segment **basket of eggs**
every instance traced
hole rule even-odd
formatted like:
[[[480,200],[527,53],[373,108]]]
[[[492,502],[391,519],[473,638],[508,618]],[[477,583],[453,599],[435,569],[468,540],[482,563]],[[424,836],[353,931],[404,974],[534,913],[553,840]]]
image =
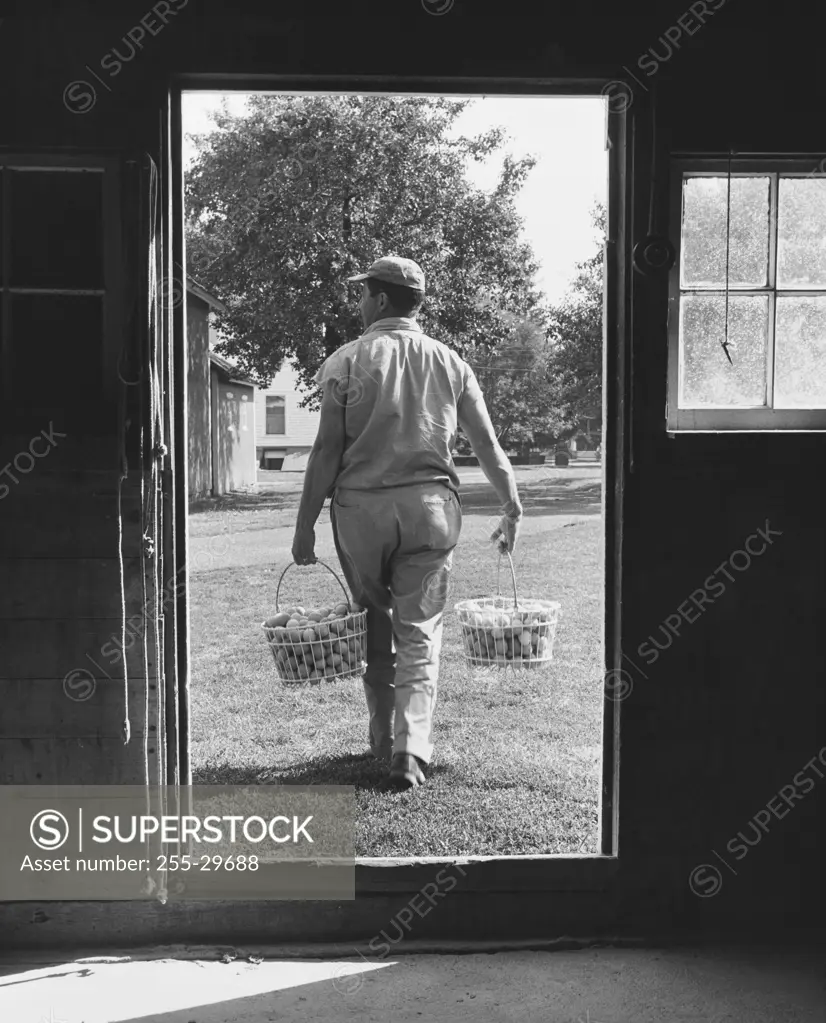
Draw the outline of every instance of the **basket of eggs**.
[[[362,676],[366,666],[364,661],[367,612],[349,599],[347,591],[335,571],[323,562],[318,561],[335,576],[346,598],[338,603],[307,609],[299,604],[283,605],[279,602],[281,583],[291,564],[287,566],[279,579],[276,595],[277,614],[265,621],[262,626],[275,661],[278,676],[284,683],[300,683],[306,681],[317,684],[324,678],[344,679]]]
[[[515,575],[510,554],[506,551],[513,581],[513,599],[497,596],[462,600],[455,605],[462,633],[466,661],[469,668],[492,668],[520,670],[541,668],[550,664],[561,606],[559,602],[540,599],[518,600]]]

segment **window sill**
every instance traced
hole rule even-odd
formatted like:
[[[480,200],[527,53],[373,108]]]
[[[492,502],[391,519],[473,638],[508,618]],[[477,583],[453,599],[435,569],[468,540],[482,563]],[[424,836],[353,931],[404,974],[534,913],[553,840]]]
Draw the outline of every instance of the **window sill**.
[[[807,433],[826,432],[826,410],[821,409],[807,410],[737,410],[704,409],[700,410],[681,410],[667,415],[666,430],[670,435],[680,434],[733,432],[738,433]]]

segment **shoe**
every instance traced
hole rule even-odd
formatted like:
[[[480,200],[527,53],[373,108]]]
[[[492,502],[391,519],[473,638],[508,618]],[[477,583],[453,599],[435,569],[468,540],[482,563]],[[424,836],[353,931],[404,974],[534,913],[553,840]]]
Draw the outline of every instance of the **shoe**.
[[[404,753],[394,754],[389,774],[389,782],[394,788],[405,790],[422,785],[426,780],[422,769],[427,766],[423,761],[413,755]]]

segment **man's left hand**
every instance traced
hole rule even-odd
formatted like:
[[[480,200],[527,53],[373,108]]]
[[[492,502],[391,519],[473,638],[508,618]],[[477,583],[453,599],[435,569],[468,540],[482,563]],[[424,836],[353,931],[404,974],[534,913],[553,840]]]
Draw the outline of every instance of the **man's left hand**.
[[[315,542],[315,533],[313,529],[296,529],[295,535],[292,548],[292,553],[295,564],[302,565],[315,564],[318,560],[314,552]]]

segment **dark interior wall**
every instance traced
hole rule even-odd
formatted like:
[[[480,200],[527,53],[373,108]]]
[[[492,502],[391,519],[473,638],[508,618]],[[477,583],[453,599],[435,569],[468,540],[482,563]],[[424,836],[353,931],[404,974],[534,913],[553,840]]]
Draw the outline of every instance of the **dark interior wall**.
[[[192,294],[187,294],[187,353],[188,363],[187,386],[188,438],[189,460],[188,472],[189,480],[189,495],[192,500],[209,495],[212,485],[210,390],[209,329],[209,307],[203,300]]]
[[[813,917],[812,905],[823,900],[823,878],[816,864],[826,776],[826,663],[815,623],[824,606],[824,529],[814,489],[826,466],[826,437],[822,434],[740,434],[667,437],[664,427],[667,305],[664,285],[634,277],[632,432],[633,471],[627,477],[623,566],[623,647],[634,663],[624,663],[635,688],[622,705],[621,838],[624,877],[637,876],[651,906],[663,907],[662,892],[670,886],[674,917],[712,931],[729,917]],[[730,5],[691,41],[664,90],[659,126],[669,151],[813,153],[812,170],[826,152],[822,117],[824,83],[816,80],[814,55],[797,3],[763,20],[760,5]],[[660,625],[701,588],[714,600],[679,626],[681,635],[649,665],[637,650],[652,634],[665,646]],[[771,540],[751,539],[748,549],[764,553],[727,562],[760,529]],[[639,234],[644,233],[648,204],[640,203],[635,215]],[[693,893],[689,881],[693,870],[700,895]]]
[[[621,705],[620,868],[610,913],[612,930],[659,925],[715,929],[740,923],[777,924],[785,918],[818,927],[824,877],[815,841],[824,804],[826,765],[816,759],[826,743],[823,648],[818,627],[825,616],[823,519],[817,485],[824,468],[826,445],[821,434],[667,437],[664,427],[666,367],[666,285],[633,276],[631,342],[633,364],[622,564],[623,647],[638,668],[625,663],[634,688]],[[550,12],[545,5],[458,3],[441,17],[412,2],[391,22],[386,5],[290,7],[283,16],[245,3],[188,2],[162,31],[102,86],[87,113],[72,113],[63,102],[64,88],[75,79],[93,80],[86,69],[119,45],[149,6],[111,18],[111,7],[74,5],[35,21],[8,17],[0,27],[0,91],[18,101],[3,104],[0,143],[23,146],[87,145],[155,150],[166,72],[259,74],[618,77],[627,66],[641,79],[630,110],[635,172],[633,222],[636,238],[646,227],[649,187],[643,113],[648,96],[637,60],[652,46],[665,55],[664,35],[688,9],[689,3],[663,3],[630,13],[621,5],[593,0]],[[822,117],[824,85],[810,9],[794,2],[774,6],[709,0],[705,25],[658,65],[664,142],[671,150],[826,151]],[[722,595],[650,666],[637,649],[754,532],[769,527],[774,542],[729,582]],[[752,820],[795,778],[800,799],[781,818],[771,811],[761,837],[754,842]],[[709,898],[714,876],[707,871],[696,879],[703,895],[692,893],[688,878],[703,863],[719,868],[723,889]],[[755,843],[740,860],[725,847],[741,830]],[[565,926],[549,913],[546,933]]]

